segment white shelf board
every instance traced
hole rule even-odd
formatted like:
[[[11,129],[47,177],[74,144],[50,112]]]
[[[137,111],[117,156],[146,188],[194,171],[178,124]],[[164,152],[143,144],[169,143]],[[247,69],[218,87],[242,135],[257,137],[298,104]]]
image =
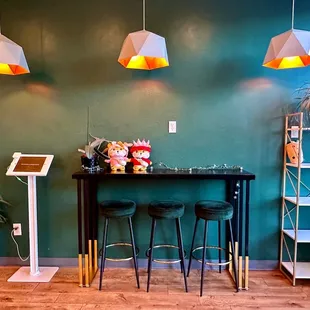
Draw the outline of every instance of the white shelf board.
[[[308,127],[302,127],[301,129],[305,131],[310,131],[310,128]],[[296,128],[292,129],[293,128],[287,128],[287,131],[293,131],[291,130],[299,131],[299,128],[294,129]]]
[[[297,262],[296,265],[296,278],[301,279],[310,279],[310,262]],[[293,275],[293,264],[290,262],[282,262],[282,266],[285,267],[290,274]]]
[[[299,206],[310,206],[310,197],[299,197]],[[285,199],[286,200],[294,204],[296,204],[296,199],[297,201],[296,197],[288,196],[286,196]]]
[[[310,163],[302,163],[301,166],[301,168],[306,169],[310,169]],[[288,163],[286,163],[286,167],[287,166],[298,168],[298,164]]]
[[[297,233],[297,242],[300,243],[310,243],[310,230],[299,230]],[[295,240],[295,234],[294,230],[284,229],[283,232],[288,236],[294,240]]]

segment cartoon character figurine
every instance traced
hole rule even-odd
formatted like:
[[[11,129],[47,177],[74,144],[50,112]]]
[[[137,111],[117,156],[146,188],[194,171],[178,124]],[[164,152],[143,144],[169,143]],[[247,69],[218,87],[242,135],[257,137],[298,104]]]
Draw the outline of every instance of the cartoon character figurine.
[[[118,141],[119,142],[113,141],[108,144],[106,150],[105,148],[104,152],[108,151],[108,155],[110,159],[106,159],[105,161],[106,163],[110,163],[110,165],[112,172],[121,171],[125,171],[125,167],[126,165],[130,160],[128,157],[128,155],[129,149],[127,148],[133,145],[130,143]]]
[[[133,171],[136,172],[142,171],[142,172],[146,171],[147,167],[153,163],[149,159],[151,151],[151,146],[149,141],[146,142],[144,139],[141,141],[138,139],[137,141],[133,141],[133,145],[130,150],[131,153],[133,157],[129,160],[133,163]]]

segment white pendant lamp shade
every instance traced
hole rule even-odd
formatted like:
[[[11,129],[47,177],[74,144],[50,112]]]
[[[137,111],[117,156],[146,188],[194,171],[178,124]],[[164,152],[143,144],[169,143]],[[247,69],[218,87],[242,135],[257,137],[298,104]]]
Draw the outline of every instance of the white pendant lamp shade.
[[[287,69],[305,67],[310,64],[310,31],[300,30],[294,29],[295,7],[295,0],[292,0],[292,20],[291,18],[292,25],[291,30],[287,31],[272,38],[269,45],[263,64],[263,66],[268,67],[274,69]]]
[[[30,72],[27,63],[22,47],[17,44],[6,37],[0,33],[0,74],[15,75],[25,74]]]
[[[130,33],[126,38],[123,44],[121,52],[118,61],[121,64],[126,68],[130,69],[134,69],[151,70],[169,66],[166,44],[165,38],[162,37],[154,33],[145,30],[141,30],[141,31]]]
[[[120,55],[119,54],[118,62],[126,68],[131,69],[152,70],[169,66],[168,56],[167,51],[166,42],[165,38],[160,36],[145,29],[146,20],[145,7],[145,0],[143,0],[143,30],[131,33],[127,36],[123,44]]]
[[[303,30],[292,29],[288,31],[276,36],[271,39],[267,53],[264,60],[263,66],[275,69],[285,69],[303,67],[310,65],[310,32]]]

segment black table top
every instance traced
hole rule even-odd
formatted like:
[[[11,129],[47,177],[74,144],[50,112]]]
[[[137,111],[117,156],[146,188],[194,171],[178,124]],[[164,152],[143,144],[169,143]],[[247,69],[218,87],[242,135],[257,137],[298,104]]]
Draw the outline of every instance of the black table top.
[[[168,169],[152,169],[154,170],[141,173],[125,172],[113,172],[106,170],[98,172],[88,173],[90,172],[81,171],[74,173],[72,176],[73,179],[207,179],[230,180],[255,180],[255,176],[254,174],[244,170],[223,169],[201,170],[192,170],[191,172],[182,170],[176,171]]]

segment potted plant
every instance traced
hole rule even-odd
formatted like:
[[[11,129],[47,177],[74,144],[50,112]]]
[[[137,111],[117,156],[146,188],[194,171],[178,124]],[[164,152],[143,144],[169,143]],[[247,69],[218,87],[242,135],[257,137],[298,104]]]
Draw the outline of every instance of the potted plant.
[[[286,114],[290,113],[303,112],[303,118],[304,126],[309,127],[310,127],[310,85],[307,81],[303,85],[295,90],[293,94],[293,102],[289,104],[285,112]],[[295,125],[299,125],[299,120],[297,116],[296,117],[292,117],[290,120],[290,126]]]
[[[81,159],[82,169],[89,172],[99,171],[101,169],[99,165],[99,156],[97,156],[102,154],[98,151],[100,147],[103,142],[108,141],[104,138],[100,138],[94,137],[94,141],[90,142],[86,145],[85,145],[84,149],[78,149],[78,151],[82,153]]]

